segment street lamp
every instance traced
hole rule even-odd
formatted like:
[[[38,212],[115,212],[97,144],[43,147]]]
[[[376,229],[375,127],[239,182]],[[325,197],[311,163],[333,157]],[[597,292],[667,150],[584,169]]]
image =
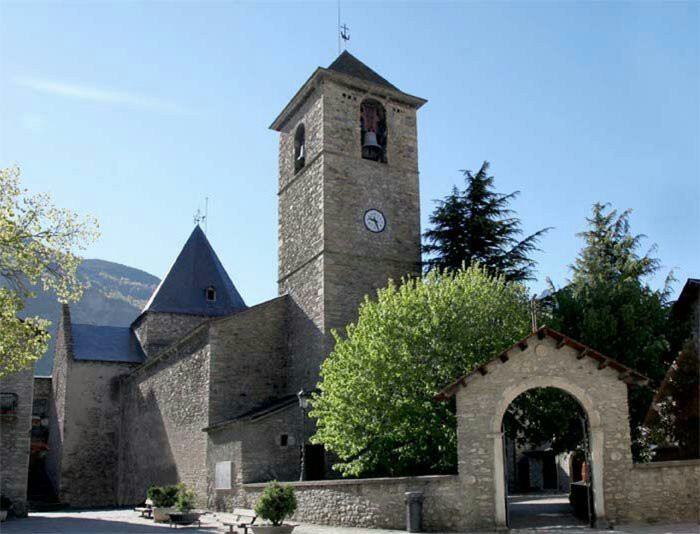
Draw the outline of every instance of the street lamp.
[[[312,392],[301,389],[297,395],[301,412],[301,429],[300,452],[300,476],[299,480],[302,481],[306,479],[305,472],[305,426],[306,412],[309,406],[309,400]]]

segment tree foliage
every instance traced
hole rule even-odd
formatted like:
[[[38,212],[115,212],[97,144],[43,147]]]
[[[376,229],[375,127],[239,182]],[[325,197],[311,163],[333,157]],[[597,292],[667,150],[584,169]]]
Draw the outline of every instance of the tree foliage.
[[[543,443],[549,443],[552,449],[556,454],[579,449],[583,445],[584,437],[582,419],[587,418],[581,405],[571,395],[560,389],[552,387],[529,390],[520,395],[510,404],[504,416],[504,427],[506,434],[521,446],[536,446]]]
[[[654,384],[658,385],[672,361],[672,347],[680,345],[680,333],[675,330],[668,320],[670,275],[665,288],[658,290],[652,289],[645,280],[660,269],[659,260],[651,256],[653,249],[643,254],[638,253],[645,236],[631,234],[629,220],[630,210],[619,213],[606,204],[595,203],[591,217],[587,219],[589,228],[580,234],[585,244],[572,268],[573,276],[569,284],[560,290],[553,290],[550,322],[554,328],[596,349],[651,378]],[[651,387],[630,390],[630,414],[635,457],[640,458],[640,428],[653,394]]]
[[[342,338],[335,332],[336,348],[322,365],[319,392],[313,398],[311,416],[317,419],[317,432],[311,441],[322,444],[340,459],[334,467],[344,475],[397,475],[454,471],[456,464],[456,428],[454,411],[448,403],[434,402],[433,397],[440,389],[498,353],[527,333],[529,328],[527,291],[523,286],[489,274],[485,268],[476,265],[459,271],[430,272],[422,279],[408,279],[400,286],[390,283],[387,288],[379,290],[377,300],[366,299],[360,308],[358,323],[347,327],[347,338]]]
[[[537,242],[550,228],[543,229],[523,239],[519,237],[522,233],[520,221],[508,207],[509,203],[520,193],[500,194],[493,190],[494,177],[488,175],[489,162],[484,162],[476,175],[468,170],[462,171],[465,178],[465,190],[460,190],[455,186],[451,194],[439,201],[430,218],[431,228],[424,233],[424,251],[429,257],[427,264],[430,269],[458,269],[463,263],[467,265],[478,262],[494,273],[502,273],[508,280],[521,281],[531,279],[536,262],[529,257],[537,248]]]
[[[27,367],[45,351],[49,337],[46,328],[49,322],[38,317],[19,317],[26,299],[34,296],[33,288],[37,286],[53,291],[61,302],[73,301],[80,298],[83,288],[77,277],[76,272],[80,259],[75,253],[97,237],[97,223],[91,219],[81,220],[70,210],[55,207],[47,194],[30,195],[20,186],[20,172],[18,168],[0,169],[0,377]]]
[[[686,341],[681,352],[671,366],[655,397],[645,421],[643,435],[647,440],[652,457],[659,448],[672,448],[673,459],[687,459],[698,458],[700,454],[700,344],[697,338],[691,338]]]

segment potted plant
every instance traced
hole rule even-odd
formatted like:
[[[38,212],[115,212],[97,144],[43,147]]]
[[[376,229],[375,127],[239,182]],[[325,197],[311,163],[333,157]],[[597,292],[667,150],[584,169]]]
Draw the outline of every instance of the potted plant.
[[[195,493],[187,488],[183,483],[178,485],[179,490],[176,498],[175,507],[176,512],[171,512],[169,516],[172,522],[175,523],[185,525],[191,524],[199,521],[201,513],[196,512],[192,512],[195,505]]]
[[[293,487],[281,485],[274,481],[266,486],[255,507],[255,511],[258,516],[263,519],[269,521],[272,525],[251,525],[254,534],[290,534],[296,525],[283,524],[284,520],[293,514],[297,507],[297,503]]]
[[[3,495],[0,498],[0,522],[6,520],[9,511],[12,504],[9,498]]]
[[[153,503],[153,519],[157,522],[165,522],[169,521],[169,514],[176,511],[174,507],[179,489],[178,485],[167,485],[163,486],[151,486],[147,492],[147,496]]]

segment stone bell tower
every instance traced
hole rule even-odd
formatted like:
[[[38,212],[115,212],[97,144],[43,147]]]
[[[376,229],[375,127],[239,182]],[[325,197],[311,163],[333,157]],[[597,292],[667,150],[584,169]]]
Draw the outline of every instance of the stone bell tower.
[[[403,275],[420,273],[420,220],[416,112],[427,101],[402,92],[349,53],[344,51],[329,67],[316,69],[270,127],[280,133],[279,158],[279,293],[291,296],[289,392],[312,387],[317,383],[319,366],[333,347],[332,329],[342,330],[347,324],[356,320],[358,307],[366,295],[375,296],[377,288],[386,286],[390,278],[399,281]]]

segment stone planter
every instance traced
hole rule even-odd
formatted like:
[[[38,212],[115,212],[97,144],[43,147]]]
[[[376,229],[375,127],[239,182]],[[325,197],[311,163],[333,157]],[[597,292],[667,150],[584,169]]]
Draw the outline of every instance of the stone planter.
[[[176,509],[173,507],[153,507],[153,518],[155,522],[169,522],[171,513],[177,513]]]
[[[251,528],[254,534],[290,534],[297,525],[283,524],[278,526],[268,525],[251,525],[250,529]]]
[[[6,510],[0,510],[0,522],[5,521],[7,517],[8,511]]]

